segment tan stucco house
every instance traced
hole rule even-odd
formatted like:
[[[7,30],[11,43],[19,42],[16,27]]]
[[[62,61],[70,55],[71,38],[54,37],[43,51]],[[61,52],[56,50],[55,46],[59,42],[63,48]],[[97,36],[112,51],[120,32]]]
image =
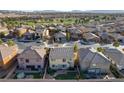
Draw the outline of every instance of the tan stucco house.
[[[18,59],[19,69],[26,70],[40,70],[44,68],[44,62],[45,64],[44,59],[44,57],[46,53],[45,49],[41,47],[37,47],[31,46],[33,47],[29,47],[22,52],[19,56],[18,55],[17,61]]]

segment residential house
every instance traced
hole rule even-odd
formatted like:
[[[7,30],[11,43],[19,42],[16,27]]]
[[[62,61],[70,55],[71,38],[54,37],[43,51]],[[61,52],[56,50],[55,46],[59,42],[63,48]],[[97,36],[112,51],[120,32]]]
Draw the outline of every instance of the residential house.
[[[41,38],[42,40],[42,35],[44,30],[45,29],[40,26],[36,26],[35,29],[35,37],[37,38]]]
[[[92,33],[84,33],[83,36],[84,39],[90,42],[99,42],[100,40],[99,36],[96,35]]]
[[[112,36],[115,41],[119,41],[120,43],[124,43],[124,36],[120,35],[122,34],[116,33],[110,33],[109,36],[110,34],[111,38]]]
[[[50,49],[49,60],[50,68],[52,69],[56,69],[54,70],[59,69],[64,69],[73,68],[74,66],[74,56],[73,51],[74,53],[73,47],[55,47]]]
[[[114,48],[107,47],[109,48],[105,48],[105,50],[104,54],[110,59],[111,59],[112,63],[115,63],[120,70],[123,69],[124,69],[124,50],[123,52],[122,48],[116,48],[112,47]]]
[[[110,43],[114,40],[113,39],[111,36],[109,36],[108,32],[104,31],[99,33],[98,34],[101,40],[101,42],[106,43]]]
[[[34,31],[28,29],[24,35],[23,38],[24,36],[24,40],[33,40],[35,38],[34,33]]]
[[[59,25],[55,27],[58,29],[56,30],[59,30],[63,32],[66,32],[66,27],[62,26],[64,25]]]
[[[66,41],[66,33],[64,32],[57,32],[59,33],[55,33],[54,37],[54,41],[60,43],[65,43]]]
[[[30,70],[28,71],[37,70],[42,70],[44,68],[45,60],[44,62],[45,58],[44,59],[46,52],[44,48],[40,47],[31,46],[33,47],[29,47],[22,52],[17,58],[19,67],[19,69]]]
[[[7,69],[9,66],[10,68],[10,65],[14,63],[17,55],[18,49],[17,45],[9,46],[7,44],[3,44],[1,45],[0,46],[0,68]]]
[[[96,73],[109,73],[110,71],[109,72],[110,63],[111,63],[109,59],[103,54],[102,53],[97,51],[96,49],[92,48],[80,48],[79,51],[79,65],[82,71],[86,71],[91,72],[89,71]]]
[[[70,34],[71,41],[72,40],[78,40],[82,38],[82,31],[75,27],[70,27],[72,28],[67,28],[67,32],[71,33]]]
[[[44,39],[45,38],[49,38],[49,31],[50,30],[46,29],[43,28],[39,26],[35,28],[36,32],[35,30],[35,37],[38,38]]]
[[[22,37],[27,31],[27,28],[19,27],[20,28],[15,28],[13,32],[14,36],[18,38],[18,37]]]
[[[9,34],[9,30],[5,27],[0,27],[0,33],[4,33],[5,37],[6,36]]]

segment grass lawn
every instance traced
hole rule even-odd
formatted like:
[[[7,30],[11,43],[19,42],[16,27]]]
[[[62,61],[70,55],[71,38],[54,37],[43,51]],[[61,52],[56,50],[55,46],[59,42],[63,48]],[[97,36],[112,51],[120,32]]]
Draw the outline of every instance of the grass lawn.
[[[41,73],[25,73],[25,76],[32,75],[33,75],[33,79],[39,79],[43,77],[43,74]],[[14,78],[15,79],[17,79],[17,73]]]
[[[54,74],[56,71],[49,68],[48,67],[47,72],[48,74],[53,75],[54,75]]]
[[[77,73],[75,72],[69,72],[66,74],[61,74],[55,77],[56,80],[75,80],[77,75]]]
[[[26,73],[26,75],[33,75],[34,79],[38,79],[43,77],[43,74],[39,73]]]
[[[81,70],[80,75],[80,79],[85,79],[84,71],[83,73]]]

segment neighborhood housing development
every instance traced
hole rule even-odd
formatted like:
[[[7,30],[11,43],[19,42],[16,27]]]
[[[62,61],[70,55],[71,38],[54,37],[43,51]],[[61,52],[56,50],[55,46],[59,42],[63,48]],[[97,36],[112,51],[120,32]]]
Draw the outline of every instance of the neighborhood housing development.
[[[0,80],[23,80],[21,81],[28,80],[50,80],[54,81],[61,80],[105,80],[103,81],[111,80],[124,79],[124,15],[123,11],[121,12],[114,12],[104,11],[99,13],[99,11],[96,12],[94,11],[83,12],[79,11],[64,12],[54,11],[34,11],[30,12],[22,11],[13,11],[1,10],[0,13]]]

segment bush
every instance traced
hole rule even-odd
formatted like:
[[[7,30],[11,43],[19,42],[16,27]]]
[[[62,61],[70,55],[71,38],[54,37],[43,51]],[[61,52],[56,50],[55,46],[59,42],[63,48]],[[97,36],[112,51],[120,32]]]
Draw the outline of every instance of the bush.
[[[9,39],[7,42],[8,46],[12,46],[16,44],[15,43],[13,40]]]
[[[1,32],[0,34],[0,38],[4,38],[6,33],[5,32]]]
[[[66,35],[66,40],[69,41],[70,39],[70,33],[67,32]]]
[[[0,39],[0,46],[3,42],[2,39]]]
[[[74,52],[77,52],[78,50],[78,45],[76,43],[74,46]]]
[[[100,47],[98,47],[97,50],[98,52],[102,52],[103,54],[104,50],[104,49]]]
[[[113,44],[113,46],[118,47],[119,47],[120,43],[117,41],[116,40]]]

